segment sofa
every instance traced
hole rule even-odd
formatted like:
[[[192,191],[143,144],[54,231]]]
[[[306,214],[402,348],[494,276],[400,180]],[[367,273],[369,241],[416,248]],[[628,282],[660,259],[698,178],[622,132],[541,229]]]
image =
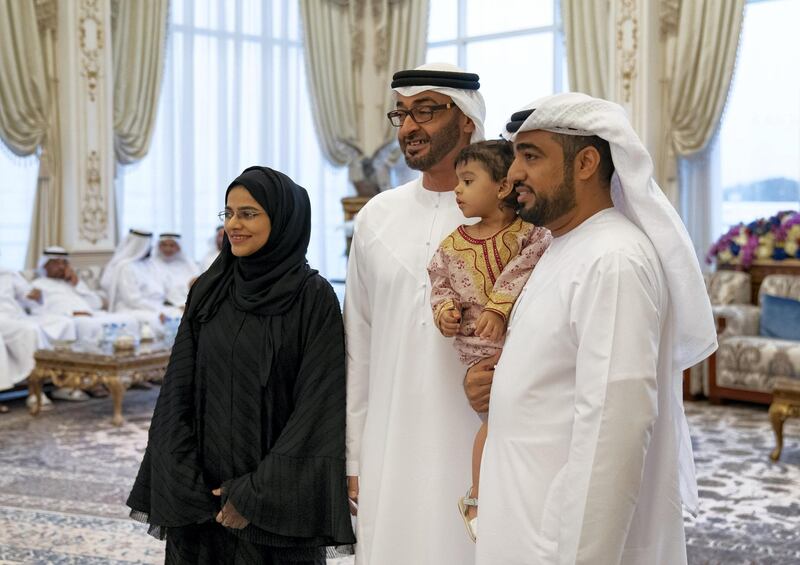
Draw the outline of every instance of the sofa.
[[[745,305],[750,303],[751,293],[751,279],[749,274],[744,272],[727,270],[720,270],[713,273],[705,273],[704,278],[706,287],[712,306],[712,312],[716,318],[724,317],[727,312],[727,308],[732,305]],[[688,399],[695,399],[702,395],[708,395],[709,377],[709,361],[708,359],[686,371],[684,379],[684,397]],[[724,333],[720,337],[724,337]]]
[[[719,348],[710,364],[708,396],[712,402],[718,403],[725,399],[741,400],[769,404],[772,399],[772,383],[778,378],[800,379],[800,341],[760,336],[759,332],[762,310],[761,306],[765,295],[790,298],[800,301],[800,276],[779,274],[765,276],[759,291],[759,305],[728,305],[715,311],[724,330],[719,334]]]

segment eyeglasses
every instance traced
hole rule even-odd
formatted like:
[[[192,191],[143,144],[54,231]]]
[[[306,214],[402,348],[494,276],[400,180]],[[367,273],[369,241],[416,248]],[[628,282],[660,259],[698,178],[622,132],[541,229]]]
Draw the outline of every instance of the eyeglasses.
[[[236,215],[240,220],[245,222],[250,221],[254,219],[263,213],[258,211],[245,209],[237,212],[230,210],[224,210],[218,213],[218,217],[221,222],[226,222],[231,220]]]
[[[422,106],[415,107],[410,110],[397,109],[387,113],[388,118],[394,127],[401,127],[404,122],[406,117],[410,116],[413,121],[418,124],[429,122],[433,119],[436,112],[449,109],[455,105],[454,103],[446,103],[446,104]]]

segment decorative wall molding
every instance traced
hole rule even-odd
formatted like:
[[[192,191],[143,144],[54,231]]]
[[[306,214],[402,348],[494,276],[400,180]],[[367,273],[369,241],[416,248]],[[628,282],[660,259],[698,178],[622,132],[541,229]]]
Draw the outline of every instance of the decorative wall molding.
[[[639,42],[639,25],[636,2],[635,0],[621,0],[619,13],[616,23],[616,50],[619,61],[618,76],[621,86],[622,100],[626,103],[631,103],[632,87],[638,73],[637,66]]]
[[[98,84],[102,75],[101,54],[104,48],[104,33],[102,12],[97,0],[81,0],[78,24],[79,28],[79,43],[81,58],[81,76],[86,78],[89,97],[92,102],[96,102]]]
[[[663,37],[676,34],[680,18],[681,0],[660,0],[658,8],[660,24],[660,30]]]
[[[35,0],[35,9],[37,18],[37,22],[40,32],[57,29],[57,23],[58,11],[57,0]]]
[[[91,150],[87,158],[86,177],[86,186],[81,199],[80,222],[79,228],[81,237],[93,244],[106,237],[108,223],[107,206],[101,184],[101,167],[100,154],[95,150]]]

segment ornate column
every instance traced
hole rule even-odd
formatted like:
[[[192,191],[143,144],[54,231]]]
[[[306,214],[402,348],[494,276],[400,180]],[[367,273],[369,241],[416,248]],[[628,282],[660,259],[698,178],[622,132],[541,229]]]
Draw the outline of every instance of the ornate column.
[[[652,155],[657,156],[659,152],[662,128],[661,89],[662,70],[659,7],[660,3],[649,0],[610,0],[610,11],[612,32],[609,36],[611,58],[609,62],[609,98],[624,106],[635,129]]]
[[[113,88],[111,28],[111,0],[77,0],[58,4],[57,62],[59,70],[59,103],[62,148],[63,200],[63,242],[73,254],[78,264],[102,263],[114,249],[116,232],[114,207]]]

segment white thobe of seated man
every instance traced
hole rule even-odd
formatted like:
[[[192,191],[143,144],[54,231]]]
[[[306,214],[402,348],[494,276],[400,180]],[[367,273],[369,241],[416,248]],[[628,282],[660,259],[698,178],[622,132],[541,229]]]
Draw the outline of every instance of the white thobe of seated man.
[[[150,257],[149,248],[143,256],[121,262],[112,293],[111,303],[114,313],[126,313],[132,315],[141,322],[145,322],[154,327],[164,323],[168,318],[179,318],[183,315],[181,310],[167,304],[167,290],[160,275],[159,268]]]
[[[70,317],[48,314],[28,314],[42,303],[43,296],[42,291],[35,288],[19,273],[8,270],[0,270],[0,318],[6,318],[29,321],[35,323],[41,330],[39,345],[42,349],[48,347],[52,341],[71,341],[76,339],[76,332],[74,323]]]
[[[158,249],[154,261],[161,272],[161,276],[166,290],[166,303],[176,307],[183,307],[186,301],[190,286],[200,273],[197,264],[186,256],[181,247],[181,235],[176,233],[161,233],[159,237]]]
[[[181,312],[177,309],[165,305],[166,293],[157,269],[150,258],[152,233],[141,229],[131,229],[126,239],[122,242],[103,272],[101,283],[107,290],[109,297],[109,310],[114,313],[125,313],[134,316],[140,323],[145,322],[152,328],[157,328],[170,317],[180,317]]]
[[[34,309],[42,302],[43,294],[41,290],[35,288],[17,272],[3,269],[0,273],[0,334],[5,344],[6,361],[12,386],[27,378],[34,366],[34,354],[36,350],[49,348],[53,341],[74,341],[76,337],[76,329],[73,321],[70,317],[48,314],[29,314],[28,310]],[[49,407],[49,401],[43,396],[43,407]]]
[[[117,246],[111,258],[102,271],[99,283],[100,291],[109,302],[108,309],[112,309],[110,301],[113,286],[119,271],[119,267],[122,261],[128,260],[140,253],[143,248],[149,248],[152,237],[152,233],[148,231],[135,228],[131,228],[126,236]]]
[[[0,390],[7,390],[24,381],[33,370],[35,365],[34,353],[39,346],[41,330],[32,321],[7,318],[0,316]]]
[[[139,324],[134,316],[123,314],[113,314],[102,310],[103,304],[102,298],[88,287],[85,282],[81,281],[69,263],[69,254],[65,249],[58,247],[47,247],[39,262],[39,277],[33,281],[32,286],[42,291],[42,303],[32,305],[32,313],[58,315],[73,318],[76,327],[77,337],[80,341],[95,342],[102,338],[105,325],[115,323],[119,325],[124,324],[134,336],[139,337]]]

